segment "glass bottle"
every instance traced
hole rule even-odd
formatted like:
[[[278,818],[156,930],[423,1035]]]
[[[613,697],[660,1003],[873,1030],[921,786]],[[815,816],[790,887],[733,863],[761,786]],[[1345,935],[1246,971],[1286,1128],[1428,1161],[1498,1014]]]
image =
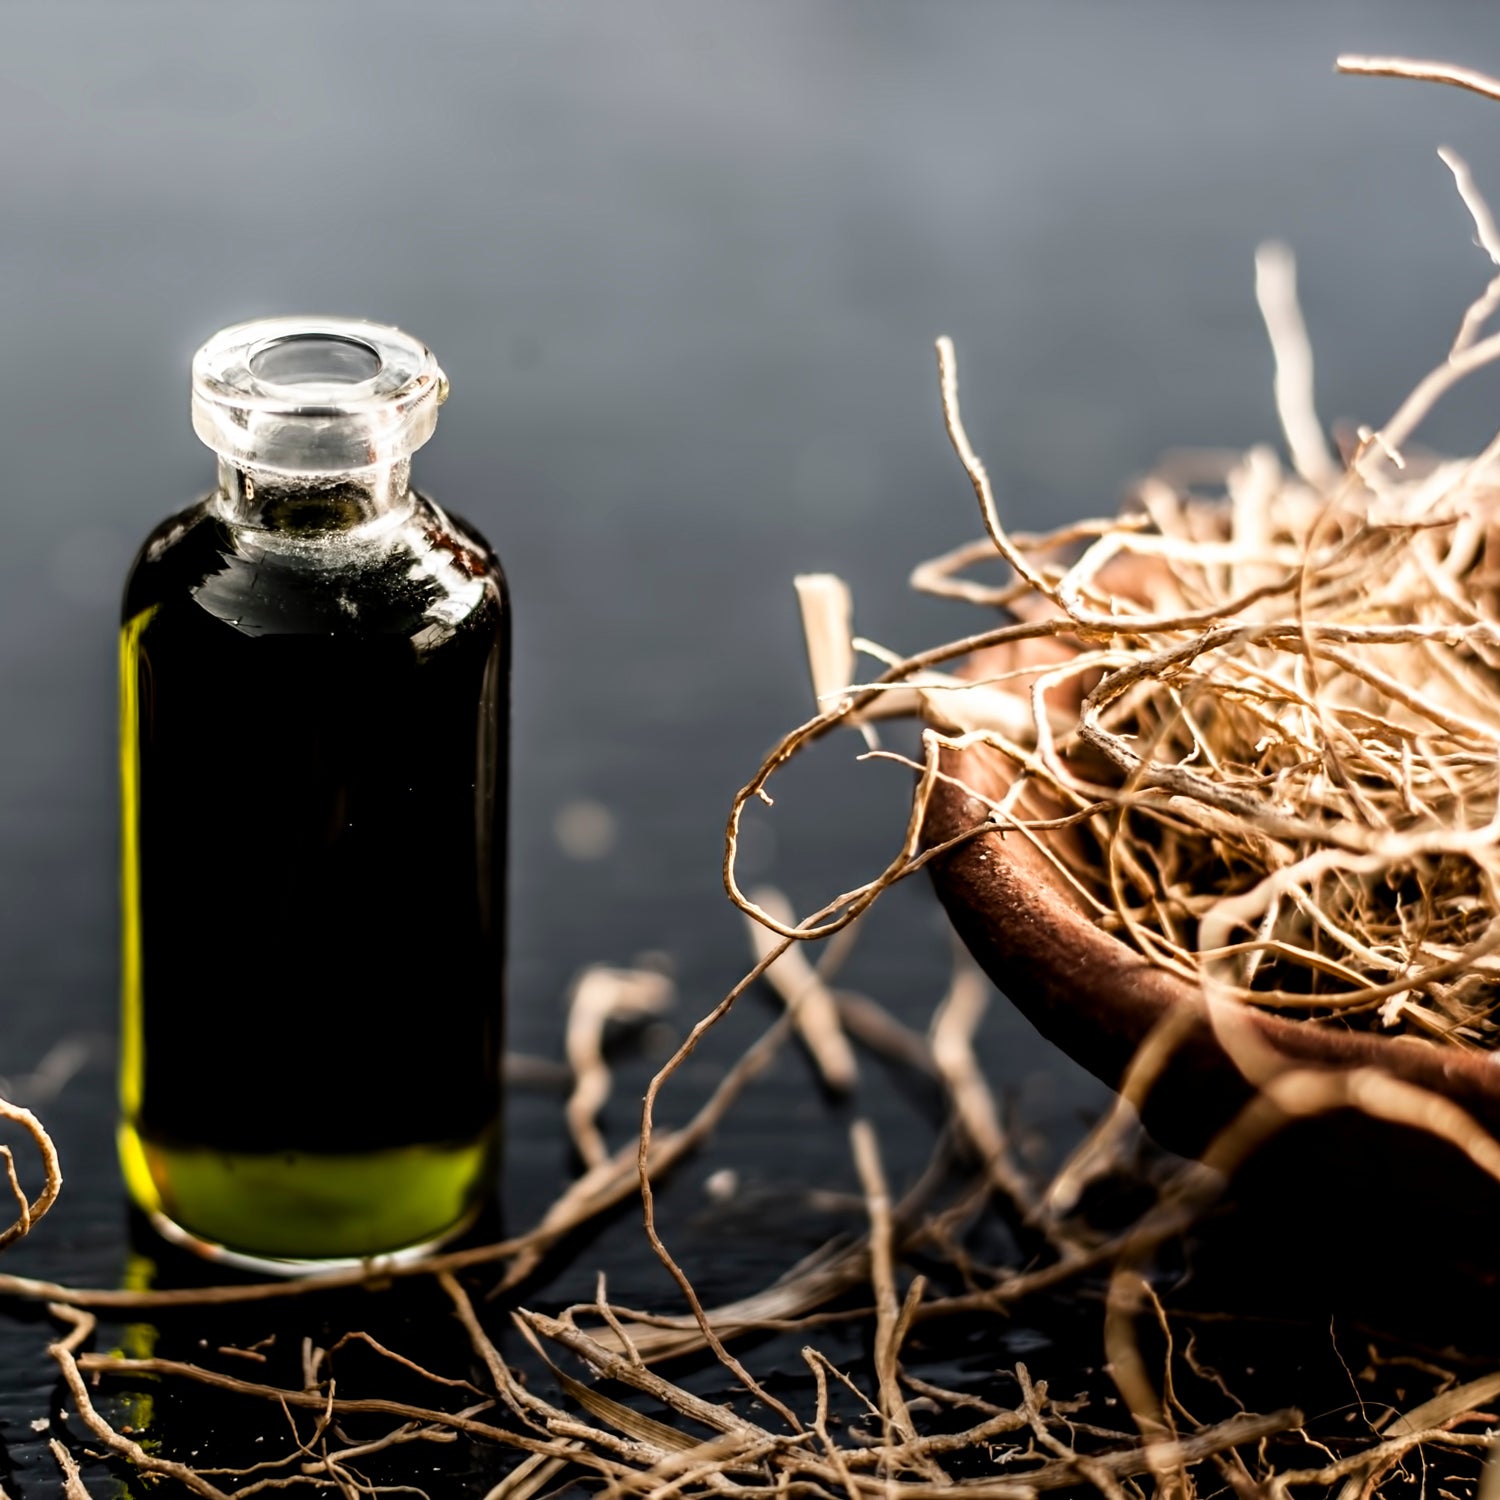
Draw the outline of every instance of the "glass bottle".
[[[485,540],[409,485],[410,456],[431,434],[448,385],[429,350],[399,330],[350,319],[275,318],[227,328],[193,360],[193,427],[218,457],[218,488],[206,499],[162,523],[145,542],[126,585],[121,646],[123,981],[121,1162],[129,1193],[169,1239],[261,1269],[429,1248],[471,1223],[492,1188],[498,1150],[510,609],[501,568]]]

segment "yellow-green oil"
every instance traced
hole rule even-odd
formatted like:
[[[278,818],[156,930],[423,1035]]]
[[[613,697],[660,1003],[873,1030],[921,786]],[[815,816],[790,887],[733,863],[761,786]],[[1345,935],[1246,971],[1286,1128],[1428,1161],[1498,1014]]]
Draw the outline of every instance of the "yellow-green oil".
[[[361,1153],[326,1154],[292,1151],[261,1153],[153,1145],[127,1118],[119,1129],[119,1152],[127,1189],[135,1203],[208,1243],[271,1259],[336,1259],[361,1256],[430,1242],[463,1223],[476,1205],[476,1185],[484,1182],[493,1163],[493,1141],[482,1140],[463,1145],[418,1146]]]

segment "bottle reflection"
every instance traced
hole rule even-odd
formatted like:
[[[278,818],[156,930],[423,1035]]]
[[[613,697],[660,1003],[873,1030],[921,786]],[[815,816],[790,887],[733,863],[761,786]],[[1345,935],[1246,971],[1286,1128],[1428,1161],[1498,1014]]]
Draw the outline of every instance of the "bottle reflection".
[[[377,1398],[440,1411],[490,1413],[486,1382],[448,1300],[429,1275],[413,1276],[374,1288],[292,1292],[292,1284],[244,1277],[163,1241],[142,1212],[132,1209],[122,1289],[144,1292],[225,1287],[242,1291],[250,1300],[161,1308],[104,1319],[91,1347],[126,1366],[105,1373],[91,1395],[108,1422],[153,1457],[192,1466],[212,1487],[227,1494],[263,1482],[266,1489],[361,1491],[370,1486],[404,1486],[431,1498],[484,1493],[495,1478],[495,1449],[391,1414],[330,1412],[326,1398]],[[162,1480],[117,1464],[118,1495],[142,1500],[162,1494]],[[502,1235],[498,1211],[491,1210],[475,1225],[465,1243],[490,1243]]]

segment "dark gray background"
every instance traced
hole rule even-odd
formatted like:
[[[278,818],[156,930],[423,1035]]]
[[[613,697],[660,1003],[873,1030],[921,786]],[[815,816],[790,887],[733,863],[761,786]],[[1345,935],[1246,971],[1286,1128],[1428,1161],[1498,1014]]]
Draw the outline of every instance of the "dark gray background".
[[[1163,447],[1275,439],[1269,363],[1251,291],[1254,244],[1274,234],[1297,248],[1325,415],[1379,422],[1441,353],[1487,269],[1435,147],[1456,145],[1500,202],[1500,106],[1428,86],[1334,78],[1335,52],[1400,50],[1500,69],[1500,13],[1476,4],[871,1],[216,4],[112,2],[0,6],[0,1074],[24,1075],[67,1036],[89,1045],[84,1067],[45,1108],[70,1178],[62,1208],[14,1262],[58,1277],[116,1277],[123,1229],[110,1145],[115,949],[114,634],[119,583],[141,534],[206,487],[213,469],[186,421],[190,352],[220,324],[278,311],[335,311],[400,323],[430,342],[451,375],[454,395],[418,468],[422,484],[489,534],[508,563],[518,612],[512,998],[513,1043],[556,1054],[567,978],[583,963],[663,948],[678,961],[686,1023],[737,976],[744,939],[717,886],[718,835],[729,798],[773,738],[809,709],[790,585],[794,571],[830,567],[852,581],[864,633],[913,649],[968,627],[966,614],[906,594],[909,566],[978,530],[937,417],[931,339],[958,338],[970,425],[1014,523],[1035,525],[1104,508]],[[898,838],[905,780],[890,767],[849,768],[852,740],[821,749],[750,849],[752,872],[782,880],[804,908],[870,872]],[[772,1184],[844,1173],[841,1129],[809,1131],[825,1113],[795,1056],[730,1122],[719,1157]],[[852,975],[920,1025],[942,987],[948,952],[930,896],[905,894],[856,960]],[[1099,1095],[1020,1023],[995,1015],[985,1042],[992,1074],[1053,1134]],[[555,1099],[517,1103],[508,1193],[518,1222],[554,1192],[568,1170]],[[619,839],[604,859],[570,860],[553,834],[558,810],[581,797],[611,809]],[[1491,436],[1498,388],[1478,381],[1429,426],[1434,443],[1471,449]],[[665,1107],[673,1118],[771,1009],[757,1006]],[[46,1376],[14,1369],[7,1404],[14,1446]],[[874,1090],[901,1172],[925,1147],[896,1128],[901,1101]],[[755,1245],[724,1261],[724,1285],[744,1291],[766,1274]],[[635,1075],[608,1122],[615,1140],[632,1128]],[[393,923],[419,892],[388,892]]]

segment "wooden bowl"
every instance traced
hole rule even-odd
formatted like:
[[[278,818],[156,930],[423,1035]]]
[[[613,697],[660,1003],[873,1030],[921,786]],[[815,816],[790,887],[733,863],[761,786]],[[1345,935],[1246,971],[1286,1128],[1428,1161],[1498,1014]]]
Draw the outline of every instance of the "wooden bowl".
[[[1142,1117],[1149,1133],[1174,1153],[1196,1157],[1256,1092],[1221,1044],[1199,988],[1153,965],[1087,917],[1050,863],[1022,836],[995,830],[977,835],[931,863],[935,887],[959,935],[988,974],[1041,1034],[1106,1084],[1116,1088],[1137,1049],[1168,1011],[1184,1018],[1186,1037],[1150,1094]],[[1270,1203],[1312,1257],[1315,1239],[1337,1267],[1354,1246],[1367,1270],[1424,1248],[1424,1266],[1462,1266],[1467,1280],[1491,1281],[1500,1265],[1500,1186],[1457,1148],[1427,1133],[1346,1108],[1295,1123],[1277,1137],[1241,1175],[1236,1199],[1260,1212]],[[1453,1101],[1500,1138],[1500,1056],[1465,1051],[1410,1037],[1351,1031],[1235,1007],[1276,1068],[1374,1069]],[[940,843],[987,821],[989,806],[964,788],[997,800],[1010,784],[1009,766],[998,752],[980,746],[944,754],[943,771],[965,784],[937,783],[924,830],[928,844]],[[1012,658],[975,660],[969,675],[984,676],[1015,663]],[[1331,1247],[1310,1232],[1314,1225],[1337,1230]]]

